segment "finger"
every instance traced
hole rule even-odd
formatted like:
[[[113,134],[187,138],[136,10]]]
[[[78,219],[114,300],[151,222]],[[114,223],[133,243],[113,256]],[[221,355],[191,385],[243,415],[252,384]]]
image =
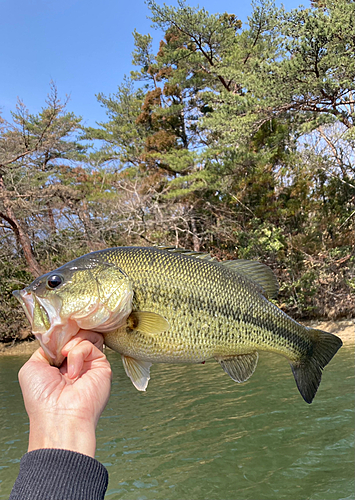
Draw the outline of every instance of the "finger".
[[[19,372],[18,377],[21,385],[21,380],[22,378],[33,363],[41,363],[46,365],[50,365],[47,359],[44,354],[44,352],[42,348],[38,348],[32,355],[28,360],[22,367]]]
[[[86,330],[80,330],[62,349],[61,353],[65,356],[67,356],[69,351],[84,340],[87,340],[97,347],[101,351],[103,351],[103,344],[104,340],[102,335],[97,332]]]
[[[62,364],[59,369],[60,373],[63,375],[64,375],[68,373],[68,369],[67,358],[65,358]]]
[[[21,368],[18,375],[19,382],[21,387],[22,387],[28,378],[33,379],[33,374],[39,373],[43,373],[43,370],[47,371],[48,370],[53,370],[58,368],[51,366],[42,348],[38,348],[32,355],[29,359]]]
[[[102,357],[103,359],[105,356],[92,343],[86,340],[83,340],[75,346],[68,352],[67,361],[67,372],[69,378],[74,379],[78,377],[81,373],[83,369],[85,362],[89,361],[93,361]]]
[[[34,361],[38,362],[38,361],[46,364],[50,364],[46,356],[45,355],[44,350],[41,348],[43,347],[39,347],[31,356],[27,362]]]

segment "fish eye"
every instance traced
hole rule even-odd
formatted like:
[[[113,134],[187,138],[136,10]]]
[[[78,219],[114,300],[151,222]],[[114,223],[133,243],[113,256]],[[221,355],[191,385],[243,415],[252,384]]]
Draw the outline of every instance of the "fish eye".
[[[57,287],[63,283],[63,277],[59,275],[51,275],[47,280],[47,286],[52,289],[56,288]]]

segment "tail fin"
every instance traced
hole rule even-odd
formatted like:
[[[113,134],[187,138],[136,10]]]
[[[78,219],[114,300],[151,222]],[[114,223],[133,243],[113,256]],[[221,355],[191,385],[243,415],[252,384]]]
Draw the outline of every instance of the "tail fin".
[[[313,340],[313,350],[310,356],[305,357],[298,363],[291,363],[292,371],[299,391],[306,402],[310,404],[312,401],[316,393],[320,383],[323,369],[326,366],[342,345],[341,339],[335,335],[319,330],[313,329],[309,329],[309,334]]]

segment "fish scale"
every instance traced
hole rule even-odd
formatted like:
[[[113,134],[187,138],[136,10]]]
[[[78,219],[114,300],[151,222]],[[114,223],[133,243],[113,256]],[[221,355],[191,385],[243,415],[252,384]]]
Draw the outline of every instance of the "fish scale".
[[[129,338],[129,343],[135,354],[147,359],[162,362],[200,362],[215,356],[226,356],[250,351],[254,349],[272,351],[281,354],[286,354],[291,359],[298,359],[300,348],[310,347],[311,343],[304,332],[304,328],[285,315],[270,302],[260,295],[253,284],[217,263],[200,260],[187,255],[171,254],[156,249],[147,259],[144,251],[133,247],[102,253],[102,257],[119,266],[132,279],[135,295],[133,306],[135,310],[152,311],[166,318],[171,327],[167,332],[157,335],[153,350],[150,344],[148,351],[144,351],[142,340],[136,335]],[[172,342],[181,344],[184,348],[179,351],[179,355],[164,357]],[[253,316],[249,314],[250,305],[246,299],[253,300]],[[199,327],[201,321],[209,326],[202,333]],[[258,315],[263,317],[264,326],[259,326]],[[280,331],[276,339],[275,329]],[[133,352],[126,350],[127,355]],[[280,326],[275,322],[280,321]]]

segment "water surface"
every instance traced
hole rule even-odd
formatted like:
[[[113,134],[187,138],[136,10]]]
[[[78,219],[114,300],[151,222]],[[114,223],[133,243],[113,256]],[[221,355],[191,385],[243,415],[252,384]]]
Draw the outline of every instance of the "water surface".
[[[354,500],[354,347],[344,346],[324,371],[322,384],[312,405],[306,404],[298,393],[289,365],[284,358],[261,353],[259,364],[252,378],[244,384],[236,384],[225,374],[217,363],[209,362],[204,365],[156,365],[151,368],[152,377],[146,393],[137,392],[124,372],[119,355],[109,351],[108,356],[113,368],[114,378],[110,401],[98,425],[96,457],[108,468],[110,479],[106,499],[146,500]],[[26,450],[28,435],[28,424],[17,380],[17,372],[26,359],[22,357],[0,358],[0,498],[8,498],[19,468],[19,460]]]

